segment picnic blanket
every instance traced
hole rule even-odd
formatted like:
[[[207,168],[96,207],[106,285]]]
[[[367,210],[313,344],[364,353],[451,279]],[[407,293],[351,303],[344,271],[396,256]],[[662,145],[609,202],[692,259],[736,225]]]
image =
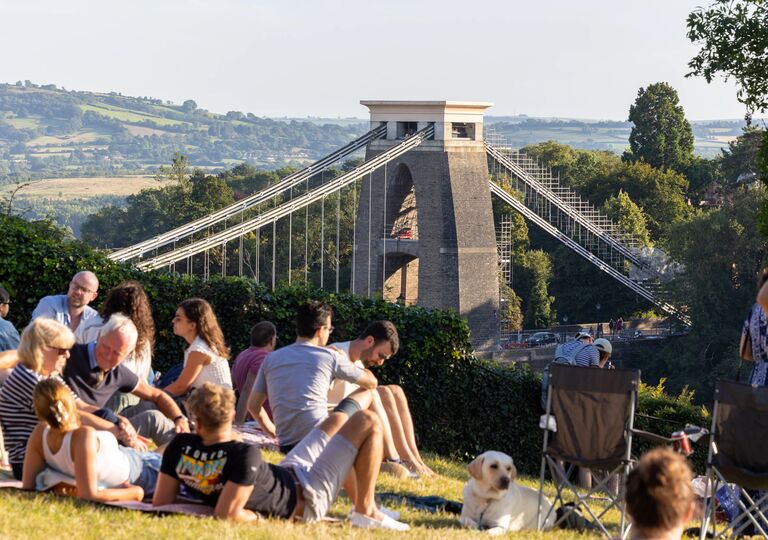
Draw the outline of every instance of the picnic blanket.
[[[259,425],[256,421],[249,421],[234,427],[233,431],[241,436],[243,441],[248,444],[255,445],[265,449],[277,451],[279,450],[279,442],[262,431]]]

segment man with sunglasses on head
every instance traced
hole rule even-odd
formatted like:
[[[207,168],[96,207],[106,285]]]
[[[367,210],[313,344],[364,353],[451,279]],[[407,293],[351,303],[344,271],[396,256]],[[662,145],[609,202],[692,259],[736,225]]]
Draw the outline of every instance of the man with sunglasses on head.
[[[68,291],[65,295],[57,295],[47,296],[41,299],[32,314],[33,320],[39,317],[51,318],[67,326],[74,332],[80,323],[98,314],[99,313],[88,305],[95,300],[98,294],[99,281],[95,274],[89,271],[81,271],[74,275],[70,283]]]

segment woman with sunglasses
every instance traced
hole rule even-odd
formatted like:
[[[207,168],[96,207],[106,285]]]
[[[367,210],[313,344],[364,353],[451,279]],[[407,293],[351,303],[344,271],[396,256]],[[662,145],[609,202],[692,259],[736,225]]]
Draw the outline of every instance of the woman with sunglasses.
[[[66,326],[51,319],[39,318],[31,322],[23,331],[18,350],[19,362],[0,389],[0,420],[6,449],[14,477],[18,480],[22,480],[22,472],[27,442],[38,421],[33,408],[33,391],[39,381],[53,377],[59,378],[59,374],[63,369],[69,356],[69,349],[74,345],[75,339],[71,330]],[[94,428],[111,432],[128,446],[142,446],[135,433],[130,433],[109,422],[90,413],[96,412],[97,408],[87,404],[72,394],[75,400],[81,422]]]

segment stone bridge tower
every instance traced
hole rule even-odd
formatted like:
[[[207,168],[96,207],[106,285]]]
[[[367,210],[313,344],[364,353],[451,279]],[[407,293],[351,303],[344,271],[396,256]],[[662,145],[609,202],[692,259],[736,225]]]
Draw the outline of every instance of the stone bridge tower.
[[[386,122],[387,136],[369,143],[365,159],[370,159],[430,124],[434,125],[434,136],[363,179],[355,227],[356,249],[354,256],[354,293],[364,295],[382,293],[386,299],[427,307],[456,310],[469,321],[472,343],[478,350],[496,346],[499,330],[499,306],[498,263],[486,153],[483,141],[483,112],[491,103],[435,101],[361,101],[370,111],[372,128]]]

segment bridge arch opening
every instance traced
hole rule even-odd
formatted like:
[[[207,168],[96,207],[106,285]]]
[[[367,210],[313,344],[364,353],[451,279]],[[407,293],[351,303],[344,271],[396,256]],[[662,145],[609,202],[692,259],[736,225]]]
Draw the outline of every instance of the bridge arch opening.
[[[415,305],[418,301],[418,218],[416,198],[413,177],[409,167],[401,162],[396,168],[393,177],[389,180],[385,214],[386,231],[384,240],[386,244],[385,253],[386,260],[383,296],[385,300],[406,305]]]

